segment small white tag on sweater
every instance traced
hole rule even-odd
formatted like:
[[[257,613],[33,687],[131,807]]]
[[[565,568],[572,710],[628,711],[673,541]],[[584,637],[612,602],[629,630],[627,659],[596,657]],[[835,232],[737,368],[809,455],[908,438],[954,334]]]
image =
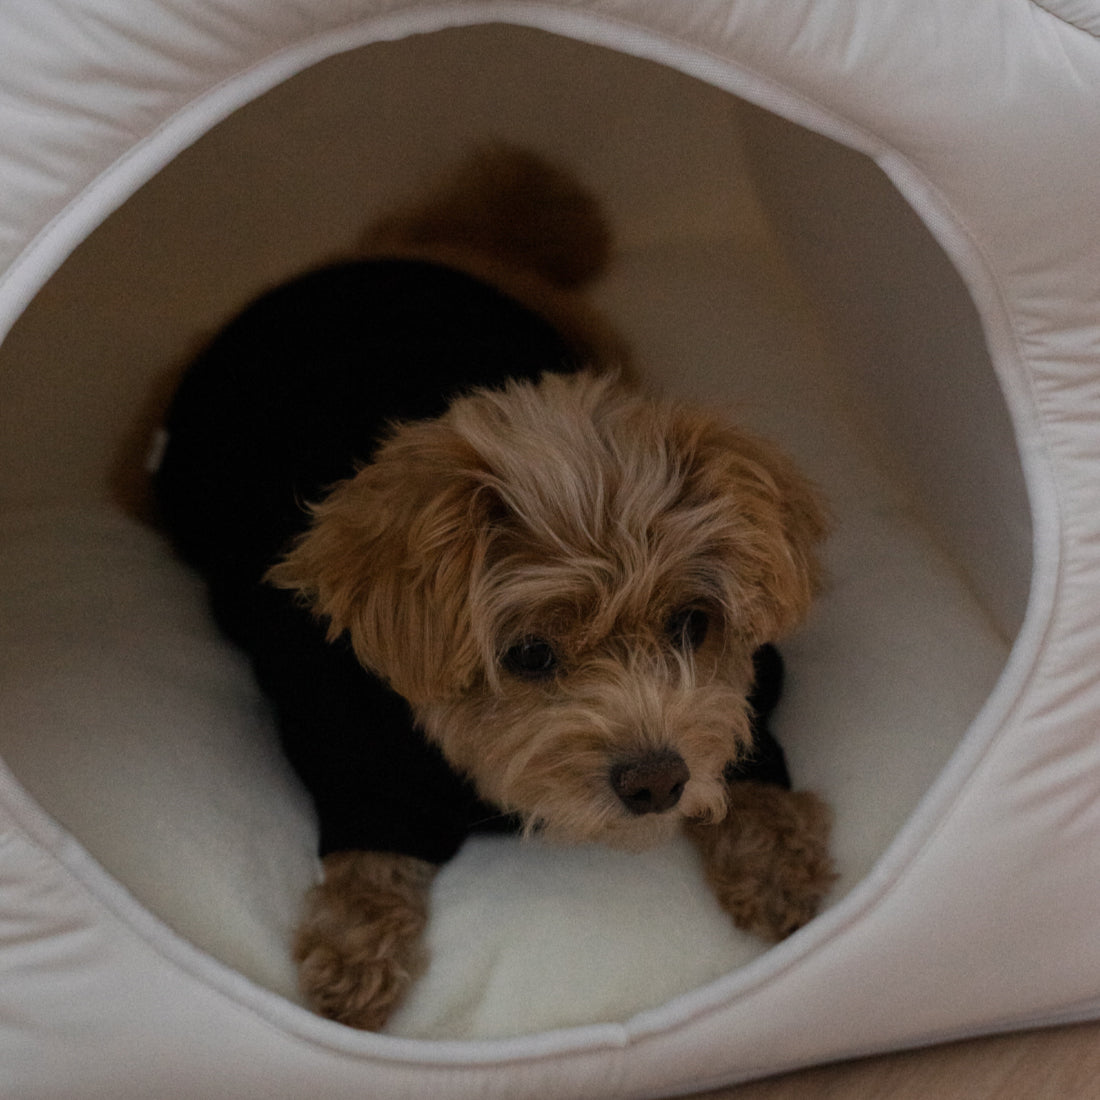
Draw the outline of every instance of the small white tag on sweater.
[[[144,468],[147,473],[154,474],[158,472],[166,452],[170,436],[167,430],[160,427],[154,434],[149,446],[144,463]]]

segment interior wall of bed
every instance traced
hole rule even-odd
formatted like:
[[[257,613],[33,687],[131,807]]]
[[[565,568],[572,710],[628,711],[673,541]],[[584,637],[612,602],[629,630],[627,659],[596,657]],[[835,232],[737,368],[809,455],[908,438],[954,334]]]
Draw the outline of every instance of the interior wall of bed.
[[[985,345],[980,318],[956,269],[915,212],[881,171],[866,156],[744,102],[739,108],[748,164],[770,224],[813,307],[842,401],[879,462],[904,485],[923,519],[962,566],[974,590],[1007,640],[1013,638],[1022,622],[1029,588],[1031,557],[1030,513],[1013,428]]]

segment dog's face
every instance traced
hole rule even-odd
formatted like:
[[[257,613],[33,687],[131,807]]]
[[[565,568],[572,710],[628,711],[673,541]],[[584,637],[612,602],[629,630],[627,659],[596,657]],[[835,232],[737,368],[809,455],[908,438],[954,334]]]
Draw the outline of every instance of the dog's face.
[[[784,456],[698,411],[642,397],[609,378],[582,374],[465,395],[441,419],[399,427],[367,466],[316,505],[313,526],[271,576],[274,583],[301,591],[328,621],[333,638],[347,631],[359,659],[406,697],[427,733],[484,798],[553,836],[641,847],[667,836],[683,818],[719,820],[726,809],[724,769],[750,742],[746,701],[753,649],[795,625],[807,610],[817,577],[813,550],[825,527],[813,492]]]

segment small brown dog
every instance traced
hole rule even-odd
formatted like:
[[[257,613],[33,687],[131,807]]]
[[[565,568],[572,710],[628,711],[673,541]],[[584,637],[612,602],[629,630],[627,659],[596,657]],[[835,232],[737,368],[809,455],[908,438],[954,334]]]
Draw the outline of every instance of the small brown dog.
[[[810,485],[776,449],[694,407],[645,395],[624,379],[619,341],[575,290],[603,267],[610,245],[597,206],[573,181],[528,154],[501,149],[480,156],[432,199],[381,224],[369,240],[373,258],[333,268],[275,292],[227,330],[190,372],[169,419],[170,442],[158,480],[161,511],[185,555],[206,573],[221,624],[247,649],[275,706],[287,751],[314,797],[321,823],[324,880],[313,893],[295,944],[304,990],[319,1012],[356,1027],[380,1028],[424,962],[422,941],[432,875],[472,830],[510,827],[560,840],[644,848],[685,829],[703,856],[708,881],[738,926],[775,940],[809,920],[834,878],[827,849],[829,812],[813,794],[734,776],[754,744],[754,655],[800,622],[815,591],[823,514]],[[353,329],[347,348],[333,334]]]

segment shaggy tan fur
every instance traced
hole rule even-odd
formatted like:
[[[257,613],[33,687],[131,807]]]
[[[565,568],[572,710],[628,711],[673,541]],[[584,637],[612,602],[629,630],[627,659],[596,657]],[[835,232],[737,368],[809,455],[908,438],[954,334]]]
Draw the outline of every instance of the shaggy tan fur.
[[[643,395],[614,371],[600,369],[461,396],[438,420],[397,426],[370,463],[313,506],[313,525],[268,579],[302,594],[336,637],[347,634],[359,659],[406,697],[425,732],[485,798],[522,818],[528,832],[643,849],[685,828],[699,847],[718,899],[741,926],[775,940],[810,919],[832,880],[827,848],[828,813],[815,796],[725,781],[725,767],[744,753],[752,737],[746,700],[755,649],[799,624],[818,586],[815,548],[826,527],[815,491],[779,450],[697,408]],[[396,254],[423,254],[479,272],[512,272],[494,280],[526,300],[533,285],[553,288],[537,307],[564,324],[603,366],[617,342],[568,296],[605,261],[609,245],[599,217],[570,181],[530,160],[498,152],[442,191],[431,209],[391,217],[372,237],[373,247]],[[320,1012],[358,1026],[379,1027],[415,972],[430,873],[415,860],[365,853],[330,858],[297,942],[304,987]],[[556,210],[571,228],[572,252],[541,251]],[[510,229],[498,234],[484,211],[494,203],[493,178],[502,179]],[[541,219],[515,243],[534,206]]]
[[[427,966],[421,938],[428,919],[428,892],[436,868],[420,859],[386,853],[346,852],[329,855],[324,861],[324,879],[307,900],[307,913],[298,929],[293,950],[303,990],[318,1013],[349,1026],[371,1030],[381,1027],[414,978]]]
[[[812,547],[822,530],[811,492],[786,459],[761,443],[694,410],[635,394],[609,377],[580,374],[461,397],[440,420],[404,426],[384,445],[372,463],[314,507],[314,526],[286,561],[271,571],[274,582],[301,591],[329,622],[332,637],[347,633],[361,662],[387,679],[412,705],[421,724],[455,766],[474,778],[483,796],[561,839],[647,844],[669,834],[678,818],[722,818],[725,806],[724,765],[746,747],[750,732],[745,700],[754,648],[793,626],[808,607],[816,578]],[[628,817],[606,780],[610,763],[667,748],[678,750],[692,774],[675,814]],[[526,637],[548,641],[561,665],[549,684],[511,676],[501,670],[501,657]],[[668,623],[689,607],[709,615],[710,628],[701,646],[686,653],[668,638]]]
[[[718,826],[690,822],[685,829],[702,854],[707,879],[718,900],[740,928],[775,942],[797,930],[814,916],[821,898],[826,894],[836,879],[828,846],[832,812],[812,791],[791,791],[755,782],[742,782],[731,787],[729,812]]]
[[[572,176],[528,150],[501,143],[481,147],[422,198],[376,221],[362,238],[362,255],[429,260],[456,268],[497,287],[547,319],[593,365],[615,364],[622,373],[629,367],[630,354],[626,342],[582,293],[582,287],[604,271],[612,255],[612,239],[598,203]]]

